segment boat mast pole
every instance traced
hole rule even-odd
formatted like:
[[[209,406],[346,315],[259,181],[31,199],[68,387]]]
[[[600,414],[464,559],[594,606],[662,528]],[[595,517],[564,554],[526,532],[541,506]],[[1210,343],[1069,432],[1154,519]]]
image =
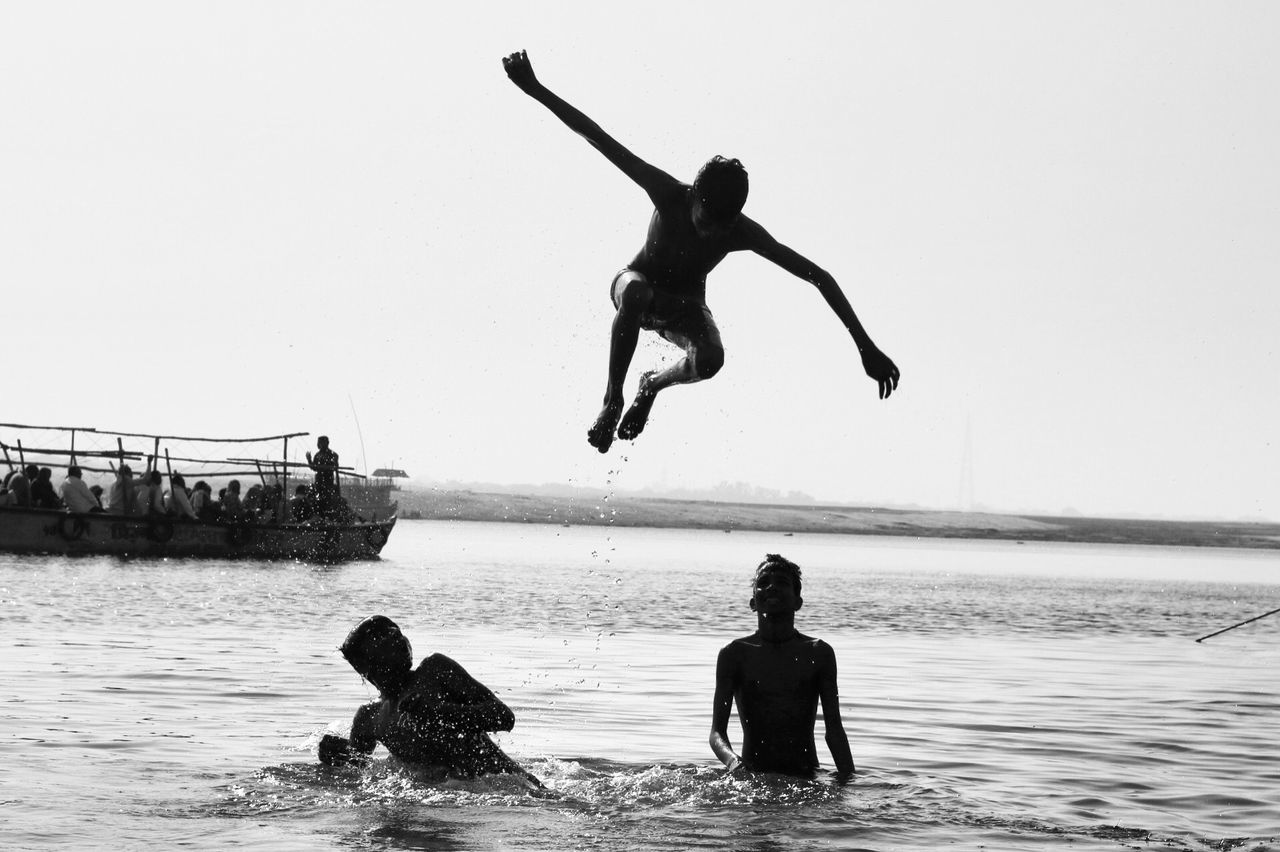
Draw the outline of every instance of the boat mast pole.
[[[1198,643],[1231,630],[1259,620],[1261,619],[1280,612],[1280,607],[1257,616],[1253,617],[1194,640]]]
[[[292,520],[288,515],[288,508],[290,505],[288,494],[288,447],[289,437],[284,435],[283,442],[282,484],[277,513],[277,517],[286,522]]]

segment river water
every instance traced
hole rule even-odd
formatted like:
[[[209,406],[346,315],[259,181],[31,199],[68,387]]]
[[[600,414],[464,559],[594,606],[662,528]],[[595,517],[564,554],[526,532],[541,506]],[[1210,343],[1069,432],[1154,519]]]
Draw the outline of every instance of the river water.
[[[727,849],[1280,849],[1280,615],[1196,644],[1195,638],[1280,605],[1280,554],[1240,551],[404,521],[378,562],[332,565],[0,557],[0,849],[70,848],[542,850]],[[748,600],[752,569],[765,552],[781,552],[804,567],[804,602],[796,625],[836,649],[844,720],[859,771],[855,782],[726,778],[707,746],[715,656],[722,644],[755,630]],[[377,611],[397,619],[421,656],[440,650],[457,660],[512,707],[518,724],[498,742],[548,785],[532,794],[508,777],[432,784],[384,757],[365,770],[328,770],[314,761],[320,735],[347,730],[354,709],[373,695],[335,650],[355,622]],[[830,767],[818,720],[818,756]]]

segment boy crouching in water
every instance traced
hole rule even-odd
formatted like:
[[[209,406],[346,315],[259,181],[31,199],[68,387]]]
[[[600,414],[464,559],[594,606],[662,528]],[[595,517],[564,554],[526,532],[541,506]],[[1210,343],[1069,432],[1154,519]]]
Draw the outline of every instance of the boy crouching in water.
[[[717,661],[710,746],[731,772],[769,772],[813,778],[819,767],[814,738],[817,708],[820,700],[825,724],[825,738],[840,780],[849,780],[855,769],[839,706],[836,657],[832,648],[821,640],[800,633],[794,626],[795,612],[802,606],[800,567],[779,555],[769,553],[756,570],[749,606],[757,613],[757,632],[735,640],[721,649]],[[734,752],[727,734],[731,705],[735,700],[743,732],[741,755]]]

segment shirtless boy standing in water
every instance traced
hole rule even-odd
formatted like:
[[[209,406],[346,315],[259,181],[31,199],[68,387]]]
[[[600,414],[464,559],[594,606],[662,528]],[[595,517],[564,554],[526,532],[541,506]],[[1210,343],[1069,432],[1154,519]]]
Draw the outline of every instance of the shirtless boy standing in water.
[[[721,650],[717,662],[710,746],[731,772],[772,772],[812,778],[819,768],[814,739],[817,706],[821,702],[827,744],[835,764],[837,777],[845,781],[856,771],[840,714],[835,653],[825,642],[799,633],[794,625],[795,612],[802,606],[800,567],[776,554],[769,554],[756,570],[750,606],[757,614],[758,628],[754,634],[735,640]],[[742,754],[735,753],[729,741],[727,729],[734,700],[743,731]]]
[[[589,443],[604,453],[615,438],[634,439],[643,431],[657,393],[668,386],[705,380],[720,370],[724,356],[720,336],[705,299],[706,276],[729,252],[750,250],[815,286],[853,338],[867,375],[877,383],[880,398],[887,398],[898,385],[899,369],[872,342],[834,278],[805,257],[774,239],[764,228],[741,213],[748,191],[748,176],[740,161],[717,156],[705,164],[690,187],[636,156],[585,115],[539,82],[524,51],[506,57],[503,63],[510,80],[585,139],[646,192],[655,207],[644,246],[629,265],[612,281],[611,296],[617,312],[613,321],[607,383],[602,410],[587,434]],[[686,357],[662,371],[644,373],[632,405],[623,416],[623,386],[642,328],[655,332],[684,350]]]

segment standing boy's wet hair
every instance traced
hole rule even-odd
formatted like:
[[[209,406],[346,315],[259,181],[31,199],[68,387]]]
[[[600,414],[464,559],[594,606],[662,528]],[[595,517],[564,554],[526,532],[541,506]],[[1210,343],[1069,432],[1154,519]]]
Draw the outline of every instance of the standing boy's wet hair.
[[[766,573],[779,572],[789,576],[796,594],[800,596],[802,583],[800,567],[795,563],[778,554],[766,554],[765,559],[758,565],[752,580],[753,593],[761,576]]]

